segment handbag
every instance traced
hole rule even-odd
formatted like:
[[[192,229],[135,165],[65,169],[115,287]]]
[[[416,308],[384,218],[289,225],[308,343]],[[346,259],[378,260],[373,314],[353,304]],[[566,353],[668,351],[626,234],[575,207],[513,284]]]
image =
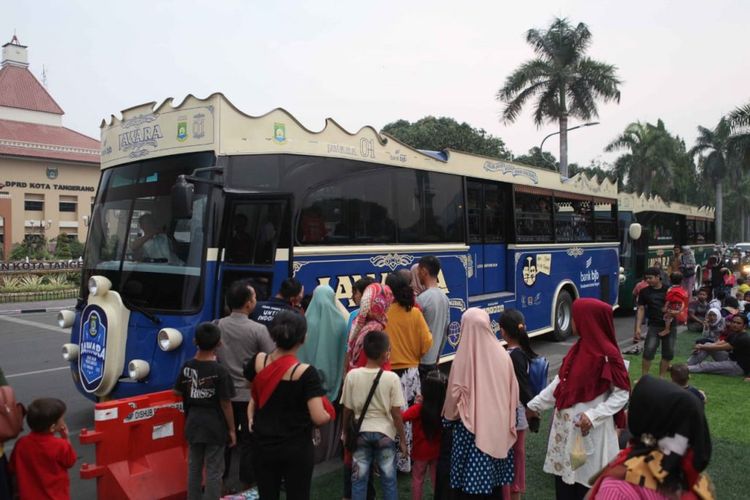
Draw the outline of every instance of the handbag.
[[[9,386],[0,386],[0,443],[17,437],[23,429],[23,421],[25,413],[25,407],[20,403],[16,402],[14,390]]]
[[[378,372],[374,380],[359,417],[355,423],[353,418],[346,423],[346,438],[343,446],[352,454],[357,448],[357,440],[365,415],[373,396],[383,371],[382,367]]]

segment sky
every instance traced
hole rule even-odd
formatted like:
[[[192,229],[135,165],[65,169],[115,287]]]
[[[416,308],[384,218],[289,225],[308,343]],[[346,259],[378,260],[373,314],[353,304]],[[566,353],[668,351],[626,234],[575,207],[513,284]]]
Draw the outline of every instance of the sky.
[[[201,98],[221,91],[243,112],[258,116],[278,107],[288,110],[309,129],[320,130],[329,116],[351,132],[369,124],[377,129],[397,119],[415,121],[427,115],[452,117],[503,139],[514,155],[524,154],[558,128],[554,122],[537,129],[530,115],[531,106],[512,124],[501,123],[502,104],[494,97],[512,71],[534,55],[524,38],[528,28],[546,28],[556,16],[587,24],[593,35],[590,57],[616,66],[621,81],[621,103],[598,104],[599,125],[569,132],[569,162],[613,161],[618,154],[602,152],[631,122],[664,120],[668,130],[684,138],[689,149],[694,142],[699,124],[712,129],[724,114],[750,101],[750,69],[747,38],[750,1],[657,0],[620,2],[606,0],[534,1],[331,1],[159,1],[7,0],[0,15],[0,43],[9,42],[15,31],[21,43],[28,46],[31,71],[41,80],[44,67],[48,90],[65,111],[63,125],[98,139],[101,119],[138,104],[174,97],[178,103],[189,93]],[[544,150],[559,156],[557,135],[545,141]]]

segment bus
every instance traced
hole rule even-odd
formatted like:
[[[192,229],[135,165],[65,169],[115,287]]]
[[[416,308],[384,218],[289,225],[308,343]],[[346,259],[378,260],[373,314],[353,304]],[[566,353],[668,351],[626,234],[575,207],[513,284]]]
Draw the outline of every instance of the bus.
[[[194,354],[193,333],[196,324],[226,315],[223,293],[234,280],[252,280],[259,300],[274,294],[283,280],[294,275],[310,293],[317,285],[330,285],[344,305],[353,309],[352,286],[365,274],[383,282],[388,273],[411,267],[424,255],[437,255],[442,265],[438,284],[449,297],[452,322],[439,361],[451,361],[458,345],[461,313],[471,306],[487,310],[497,333],[499,313],[512,306],[525,314],[531,336],[549,333],[561,340],[571,333],[571,304],[576,297],[595,297],[617,307],[619,278],[617,186],[606,180],[600,183],[581,175],[563,181],[556,172],[455,151],[418,151],[367,126],[352,134],[329,118],[320,132],[308,130],[282,108],[254,118],[239,111],[220,93],[202,100],[189,95],[180,105],[150,103],[128,109],[101,126],[102,172],[89,229],[77,308],[60,314],[61,325],[71,328],[70,341],[62,348],[78,390],[91,399],[126,397],[170,388],[182,363]]]
[[[644,271],[659,262],[666,271],[674,254],[673,248],[676,244],[690,246],[696,258],[695,281],[696,290],[702,285],[703,273],[709,257],[715,248],[715,209],[710,207],[700,207],[662,200],[659,196],[649,196],[632,193],[619,193],[619,221],[621,241],[620,254],[621,264],[625,278],[620,287],[619,304],[622,310],[629,311],[635,309],[635,304],[632,291],[637,282],[642,279]]]

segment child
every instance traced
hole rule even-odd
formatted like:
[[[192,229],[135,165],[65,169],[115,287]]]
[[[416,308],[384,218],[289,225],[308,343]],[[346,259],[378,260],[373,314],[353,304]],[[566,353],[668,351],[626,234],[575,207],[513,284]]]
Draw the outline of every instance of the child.
[[[687,293],[681,285],[683,277],[679,272],[670,273],[670,281],[671,285],[666,294],[665,305],[663,309],[664,315],[665,327],[658,335],[663,337],[669,335],[672,323],[678,315],[682,315],[686,308],[688,297]]]
[[[32,432],[16,441],[10,463],[11,472],[15,474],[20,498],[70,499],[70,483],[67,470],[74,466],[77,456],[69,441],[68,430],[64,420],[66,406],[64,402],[55,398],[43,398],[32,401],[27,410],[26,421]],[[55,432],[60,437],[55,437]]]
[[[389,341],[387,335],[381,331],[375,330],[368,333],[363,342],[363,350],[366,357],[366,366],[349,371],[345,379],[342,394],[344,430],[351,419],[358,419],[368,395],[378,373],[382,371],[376,389],[365,414],[357,441],[357,447],[352,456],[352,500],[362,500],[366,498],[369,471],[373,461],[377,461],[379,467],[383,490],[383,496],[386,500],[398,498],[396,471],[396,447],[395,438],[398,433],[400,450],[405,456],[408,452],[403,423],[400,408],[405,403],[399,378],[395,373],[381,370],[389,359]]]
[[[221,492],[221,486],[224,467],[224,454],[226,443],[234,447],[236,436],[231,399],[236,393],[228,371],[216,361],[215,352],[220,343],[220,329],[212,323],[204,322],[196,328],[194,341],[198,348],[195,357],[185,362],[176,381],[174,391],[183,397],[183,404],[186,417],[185,426],[185,436],[189,446],[187,499],[200,499],[204,463],[206,468],[205,498],[219,499]]]
[[[670,371],[672,382],[685,389],[689,392],[697,397],[704,405],[706,401],[706,397],[704,392],[688,384],[689,380],[689,374],[688,365],[685,363],[676,363],[670,369]]]
[[[445,399],[447,384],[447,377],[437,369],[426,375],[422,391],[421,402],[418,402],[403,412],[403,422],[413,422],[413,443],[411,457],[413,461],[412,478],[412,500],[421,500],[425,475],[429,467],[433,489],[435,489],[437,460],[440,453],[442,421],[441,416],[442,409]]]
[[[539,419],[534,422],[529,422],[526,416],[525,406],[535,395],[529,376],[529,370],[530,360],[536,358],[537,354],[532,350],[525,324],[525,319],[522,313],[514,309],[507,309],[501,314],[499,323],[503,340],[507,343],[507,350],[512,360],[516,377],[519,387],[519,401],[516,414],[516,423],[517,439],[513,446],[514,464],[514,483],[503,486],[504,498],[518,500],[525,491],[525,437],[530,427],[533,432],[538,432]]]

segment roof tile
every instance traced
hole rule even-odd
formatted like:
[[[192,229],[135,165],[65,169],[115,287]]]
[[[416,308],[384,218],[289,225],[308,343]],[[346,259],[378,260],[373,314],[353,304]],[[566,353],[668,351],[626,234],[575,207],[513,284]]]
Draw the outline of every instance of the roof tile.
[[[47,91],[28,69],[10,65],[7,65],[0,70],[0,106],[5,106],[61,115],[65,113]]]

